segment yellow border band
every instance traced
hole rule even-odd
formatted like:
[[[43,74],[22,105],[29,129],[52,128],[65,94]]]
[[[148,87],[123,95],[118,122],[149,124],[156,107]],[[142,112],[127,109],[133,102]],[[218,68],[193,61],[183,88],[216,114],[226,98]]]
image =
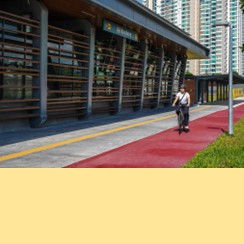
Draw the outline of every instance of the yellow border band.
[[[73,143],[86,140],[89,139],[113,133],[137,127],[156,122],[164,120],[175,117],[175,114],[171,115],[170,115],[159,118],[133,124],[126,126],[124,126],[117,128],[96,133],[87,135],[80,137],[75,138],[66,140],[51,144],[26,150],[8,155],[0,156],[0,162],[1,162],[12,159],[25,156],[31,154],[55,148]],[[192,112],[194,112],[206,109],[212,106],[207,106],[203,108],[198,108],[191,111]]]

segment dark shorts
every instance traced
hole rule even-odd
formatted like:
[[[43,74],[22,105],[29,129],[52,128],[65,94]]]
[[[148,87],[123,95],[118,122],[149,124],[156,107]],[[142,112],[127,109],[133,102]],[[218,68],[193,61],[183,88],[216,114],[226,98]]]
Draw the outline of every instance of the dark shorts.
[[[182,105],[184,104],[180,105],[181,108],[184,115],[184,126],[188,126],[189,122],[189,107],[186,105]],[[177,109],[176,112],[177,114]]]

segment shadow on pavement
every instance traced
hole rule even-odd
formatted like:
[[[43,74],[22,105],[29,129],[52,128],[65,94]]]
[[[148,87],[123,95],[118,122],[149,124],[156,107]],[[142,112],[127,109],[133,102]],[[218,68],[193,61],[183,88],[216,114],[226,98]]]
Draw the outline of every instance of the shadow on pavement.
[[[0,139],[0,146],[4,146],[7,145],[21,142],[45,137],[70,132],[76,131],[77,130],[90,128],[115,123],[141,118],[146,116],[157,115],[162,113],[171,112],[176,109],[170,106],[169,107],[157,109],[148,110],[140,111],[132,113],[122,113],[120,114],[97,118],[90,118],[81,120],[65,122],[61,122],[56,124],[52,124],[46,125],[42,128],[30,128],[17,131],[11,132],[2,133]]]
[[[116,115],[109,116],[97,118],[91,118],[87,119],[68,122],[62,122],[55,124],[49,124],[42,128],[38,128],[34,129],[32,128],[24,129],[19,131],[2,133],[0,139],[0,146],[3,146],[20,142],[56,135],[64,133],[71,132],[82,129],[92,128],[97,126],[101,126],[109,124],[141,118],[147,116],[156,115],[168,112],[172,112],[176,109],[168,105],[168,107],[156,109],[148,110],[141,111],[132,113],[123,113]],[[219,105],[228,106],[228,99],[227,101],[223,101],[205,104],[200,106],[209,105]],[[243,97],[242,99],[237,99],[233,101],[234,106],[235,105],[244,101]],[[192,106],[195,107],[196,105]]]
[[[223,133],[226,132],[223,128],[215,127],[207,127],[208,129],[221,130]]]

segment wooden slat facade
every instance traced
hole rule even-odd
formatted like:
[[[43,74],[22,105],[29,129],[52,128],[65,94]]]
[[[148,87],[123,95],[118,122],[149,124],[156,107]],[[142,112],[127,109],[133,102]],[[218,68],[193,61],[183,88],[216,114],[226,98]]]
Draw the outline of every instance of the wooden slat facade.
[[[73,0],[40,0],[48,8],[48,37],[47,58],[46,63],[41,63],[40,55],[42,51],[36,44],[40,39],[40,22],[33,19],[31,13],[26,17],[0,10],[0,120],[16,120],[33,118],[38,116],[37,111],[41,111],[39,103],[45,101],[47,120],[62,118],[81,118],[90,114],[94,115],[104,113],[114,114],[122,110],[131,110],[135,111],[145,108],[156,108],[170,103],[172,99],[172,93],[182,80],[182,71],[184,74],[184,66],[181,58],[185,55],[186,50],[160,37],[128,20],[123,20],[117,15],[109,12],[95,4],[85,0],[81,1]],[[102,22],[105,17],[138,33],[139,38],[138,42],[123,38],[117,35],[102,31]],[[47,74],[45,78],[47,96],[40,101],[34,94],[38,94],[40,87],[36,81],[40,81],[40,65],[47,65]],[[73,21],[71,20],[84,20],[77,31],[69,29],[64,25],[57,23]],[[85,21],[93,26],[95,33],[94,40],[90,37]],[[164,50],[164,57],[162,57],[162,50]],[[95,62],[91,66],[91,60]]]
[[[118,39],[114,37],[107,33],[102,32],[98,31],[97,34],[97,38],[95,46],[94,65],[93,89],[92,98],[92,114],[103,113],[114,113],[118,111],[119,90],[120,76],[120,71],[121,51],[119,46]]]
[[[87,98],[88,76],[87,77],[88,63],[87,58],[89,47],[89,36],[84,35],[50,25],[49,24],[48,43],[48,89],[47,112],[48,118],[69,117],[79,117],[86,114],[87,106]]]
[[[132,108],[134,111],[139,110],[140,106],[141,98],[141,93],[143,81],[144,59],[144,47],[139,44],[141,43],[132,42],[134,41],[127,40],[126,42],[125,59],[125,67],[123,84],[122,107],[123,108]]]
[[[37,67],[39,64],[38,58],[40,50],[34,46],[34,42],[39,38],[38,32],[40,27],[39,22],[0,10],[0,120],[9,120],[35,117],[37,116],[33,111],[40,109],[36,104],[40,101],[34,98],[33,95],[34,90],[40,90],[39,86],[35,85],[34,79],[39,78],[39,71]]]
[[[146,77],[145,81],[144,92],[143,107],[146,108],[153,108],[157,107],[158,99],[158,92],[160,80],[160,74],[161,70],[160,66],[161,64],[162,58],[160,54],[162,53],[161,49],[153,48],[155,47],[150,47],[148,51],[147,65],[146,70]]]

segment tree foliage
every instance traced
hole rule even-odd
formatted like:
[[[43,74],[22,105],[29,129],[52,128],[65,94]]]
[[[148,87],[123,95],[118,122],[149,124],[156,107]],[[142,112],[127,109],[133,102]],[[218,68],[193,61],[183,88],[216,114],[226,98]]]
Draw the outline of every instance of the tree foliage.
[[[243,13],[244,15],[244,0],[240,0],[240,6]]]

